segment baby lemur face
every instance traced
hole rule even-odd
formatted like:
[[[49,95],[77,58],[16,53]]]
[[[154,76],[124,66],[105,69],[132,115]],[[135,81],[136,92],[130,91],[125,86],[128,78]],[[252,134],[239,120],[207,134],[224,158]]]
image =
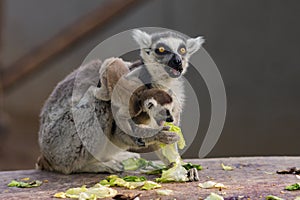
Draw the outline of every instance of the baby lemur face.
[[[152,127],[162,126],[166,122],[173,122],[173,102],[172,98],[168,93],[163,90],[156,88],[150,88],[132,96],[130,104],[132,109],[131,113],[135,122],[135,123],[148,125]]]
[[[133,37],[140,46],[141,50],[141,56],[144,62],[147,67],[152,66],[153,70],[159,71],[159,74],[166,74],[172,78],[176,78],[185,73],[188,66],[188,61],[191,55],[195,53],[201,46],[204,41],[203,37],[191,38],[186,38],[186,36],[181,35],[178,33],[168,31],[168,32],[149,34],[139,30],[133,30]]]
[[[150,127],[151,125],[152,124],[158,126],[163,126],[164,122],[172,122],[174,121],[173,117],[171,113],[172,109],[172,103],[169,103],[162,105],[161,102],[156,102],[158,101],[153,98],[152,98],[145,100],[143,108],[145,112],[149,115],[150,119]]]

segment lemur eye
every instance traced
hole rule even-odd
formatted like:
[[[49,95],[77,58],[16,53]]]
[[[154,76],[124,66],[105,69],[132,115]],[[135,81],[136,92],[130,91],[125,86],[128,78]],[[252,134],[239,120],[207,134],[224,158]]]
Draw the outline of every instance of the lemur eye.
[[[159,55],[163,55],[168,53],[168,51],[165,51],[167,50],[163,47],[162,46],[158,47],[156,50],[155,48],[155,53]]]
[[[181,49],[180,47],[180,52],[181,54],[185,54],[186,52],[186,50],[183,46]]]
[[[154,106],[153,103],[152,104],[151,102],[147,105],[148,109],[150,109]]]
[[[163,53],[165,50],[165,48],[163,47],[159,47],[158,49],[160,53]]]

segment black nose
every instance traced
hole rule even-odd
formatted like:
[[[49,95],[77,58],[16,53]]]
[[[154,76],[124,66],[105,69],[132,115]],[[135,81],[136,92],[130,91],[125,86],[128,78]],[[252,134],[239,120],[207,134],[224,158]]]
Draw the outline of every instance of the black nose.
[[[169,116],[166,120],[166,122],[173,122],[174,120],[172,116]]]
[[[168,64],[168,66],[174,69],[181,71],[182,69],[182,63],[181,59],[177,54],[173,54],[173,55]]]
[[[167,115],[166,122],[173,122],[174,120],[172,116],[173,115],[171,115],[169,110],[167,110],[166,113]]]

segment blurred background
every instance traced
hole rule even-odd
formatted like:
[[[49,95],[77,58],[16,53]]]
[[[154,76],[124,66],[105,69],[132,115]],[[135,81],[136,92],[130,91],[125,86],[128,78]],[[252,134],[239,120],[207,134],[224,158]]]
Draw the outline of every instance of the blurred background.
[[[137,0],[94,0],[84,1],[78,0],[66,1],[54,0],[50,1],[44,0],[0,0],[0,69],[1,74],[0,95],[0,170],[32,169],[39,152],[37,138],[39,126],[39,113],[43,104],[57,83],[81,64],[85,57],[94,47],[107,38],[122,31],[138,27],[152,26],[173,29],[193,37],[203,35],[206,40],[204,47],[216,63],[222,76],[226,88],[227,98],[227,116],[222,134],[217,144],[207,157],[277,155],[300,155],[300,104],[300,36],[299,22],[300,18],[300,2],[296,0],[285,1],[281,0],[247,0],[243,1],[235,0],[222,1],[214,0],[207,1],[201,0],[153,0],[149,1]],[[201,109],[201,126],[196,139],[185,153],[184,158],[197,157],[202,133],[207,129],[210,114],[208,94],[204,84],[199,79],[199,87],[203,87],[203,101]]]

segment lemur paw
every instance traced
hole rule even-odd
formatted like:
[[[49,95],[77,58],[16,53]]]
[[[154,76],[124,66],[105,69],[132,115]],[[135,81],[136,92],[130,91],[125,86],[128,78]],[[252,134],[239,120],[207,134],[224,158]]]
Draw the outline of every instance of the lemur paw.
[[[159,132],[156,136],[158,141],[159,141],[165,144],[172,144],[178,141],[179,141],[180,138],[177,133],[173,132],[166,131],[163,131]]]
[[[122,164],[121,160],[111,160],[102,164],[105,166],[105,171],[110,173],[123,172],[124,170],[123,164]]]
[[[190,168],[192,169],[188,170],[187,176],[190,182],[191,180],[192,182],[195,181],[199,181],[199,177],[198,172],[196,168]]]
[[[126,160],[130,158],[140,158],[140,155],[137,153],[130,152],[126,151],[122,152],[121,152],[114,156],[114,160],[119,160],[121,161]]]

